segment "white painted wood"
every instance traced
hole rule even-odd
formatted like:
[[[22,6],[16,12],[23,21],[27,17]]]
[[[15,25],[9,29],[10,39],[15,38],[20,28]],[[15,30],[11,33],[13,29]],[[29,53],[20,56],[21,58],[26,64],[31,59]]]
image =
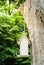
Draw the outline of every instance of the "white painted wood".
[[[24,56],[28,55],[28,44],[29,42],[27,36],[26,37],[25,33],[23,33],[19,41],[20,47],[20,55],[24,55],[22,56],[26,55]]]
[[[20,49],[20,55],[28,55],[28,41],[25,35],[24,34],[21,40]]]

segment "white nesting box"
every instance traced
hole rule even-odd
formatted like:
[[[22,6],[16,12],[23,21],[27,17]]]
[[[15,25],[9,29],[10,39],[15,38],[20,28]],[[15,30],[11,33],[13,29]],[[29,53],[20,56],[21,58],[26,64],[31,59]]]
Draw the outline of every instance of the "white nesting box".
[[[20,48],[20,55],[23,56],[27,56],[28,54],[28,45],[29,41],[25,33],[24,32],[19,40]]]

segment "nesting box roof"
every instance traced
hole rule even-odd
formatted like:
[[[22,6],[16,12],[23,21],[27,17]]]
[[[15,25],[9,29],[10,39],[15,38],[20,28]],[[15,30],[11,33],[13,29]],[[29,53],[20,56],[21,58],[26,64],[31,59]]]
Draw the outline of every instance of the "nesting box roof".
[[[29,41],[25,33],[23,31],[22,37],[21,35],[20,40],[19,38],[17,42],[19,43],[17,44],[21,44],[21,43],[24,38],[29,44]]]

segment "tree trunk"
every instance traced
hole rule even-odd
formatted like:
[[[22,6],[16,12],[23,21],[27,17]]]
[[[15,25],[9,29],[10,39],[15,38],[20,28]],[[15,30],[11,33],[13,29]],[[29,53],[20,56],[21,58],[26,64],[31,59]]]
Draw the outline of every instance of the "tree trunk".
[[[44,5],[44,3],[42,2],[43,3],[39,2],[44,0],[26,0],[26,2],[24,4],[24,11],[23,15],[28,28],[29,32],[29,36],[32,43],[32,62],[33,60],[32,65],[44,65],[44,7],[43,8],[41,4],[43,4]]]

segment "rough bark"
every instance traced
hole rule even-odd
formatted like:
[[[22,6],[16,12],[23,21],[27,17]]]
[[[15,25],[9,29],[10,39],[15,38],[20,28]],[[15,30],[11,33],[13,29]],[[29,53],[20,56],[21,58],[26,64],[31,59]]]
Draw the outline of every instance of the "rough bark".
[[[43,9],[42,10],[40,3],[41,5],[40,0],[26,0],[26,2],[24,4],[24,11],[23,15],[28,28],[29,32],[29,36],[32,43],[32,65],[44,65],[44,15],[42,11]]]

